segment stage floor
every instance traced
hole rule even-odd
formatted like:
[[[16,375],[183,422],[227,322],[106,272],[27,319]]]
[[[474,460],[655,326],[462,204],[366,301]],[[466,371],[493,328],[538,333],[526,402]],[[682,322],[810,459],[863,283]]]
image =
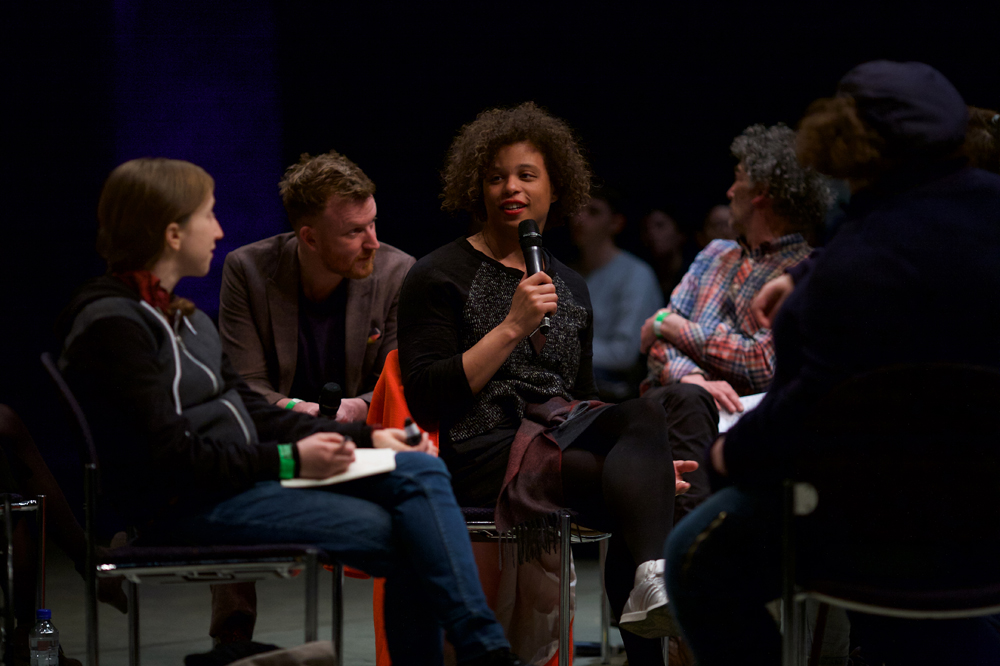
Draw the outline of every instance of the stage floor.
[[[210,593],[207,585],[165,586],[161,585],[140,586],[141,652],[142,666],[180,666],[186,654],[209,651],[213,645],[207,634],[210,617]],[[66,555],[51,545],[47,570],[47,605],[52,611],[53,622],[60,631],[60,641],[67,656],[85,661],[84,583]],[[303,642],[304,602],[303,581],[268,580],[257,583],[259,613],[254,637],[256,641],[290,647]],[[372,623],[371,580],[348,579],[345,583],[345,666],[375,665],[374,633]],[[600,636],[599,574],[596,559],[578,558],[578,609],[575,633],[576,641],[598,641]],[[106,604],[99,604],[100,666],[128,666],[126,616]],[[321,570],[319,613],[320,640],[330,640],[330,573]],[[577,666],[598,665],[600,657],[575,659]],[[621,647],[618,629],[611,627],[611,644]],[[612,658],[612,664],[622,664],[625,656],[619,654]]]

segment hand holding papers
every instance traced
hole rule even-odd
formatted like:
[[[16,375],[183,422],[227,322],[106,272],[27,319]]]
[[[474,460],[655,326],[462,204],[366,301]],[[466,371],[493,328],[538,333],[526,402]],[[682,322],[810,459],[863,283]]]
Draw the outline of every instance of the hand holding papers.
[[[356,449],[354,452],[355,458],[346,471],[323,479],[287,479],[281,481],[282,486],[289,488],[307,488],[331,485],[391,471],[396,468],[395,451],[388,449]]]
[[[720,417],[718,431],[720,435],[726,432],[747,412],[757,406],[767,393],[761,393],[740,397],[740,401],[745,411],[733,413],[720,409],[719,412]]]

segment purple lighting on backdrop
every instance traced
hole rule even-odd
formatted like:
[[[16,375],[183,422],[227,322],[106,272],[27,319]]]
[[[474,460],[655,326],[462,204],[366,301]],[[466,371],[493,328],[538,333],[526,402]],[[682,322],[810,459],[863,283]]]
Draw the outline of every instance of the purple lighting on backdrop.
[[[275,22],[270,3],[265,0],[166,3],[115,1],[114,79],[115,152],[118,163],[138,157],[155,156],[188,160],[205,168],[216,179],[216,212],[225,233],[216,250],[211,271],[206,278],[182,280],[177,290],[212,316],[217,315],[222,263],[229,250],[287,229],[287,224],[276,188],[283,169],[280,90],[277,75]]]

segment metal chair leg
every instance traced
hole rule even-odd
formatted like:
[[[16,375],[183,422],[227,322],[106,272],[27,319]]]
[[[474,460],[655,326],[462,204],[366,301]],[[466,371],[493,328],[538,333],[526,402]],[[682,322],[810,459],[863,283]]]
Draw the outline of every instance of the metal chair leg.
[[[36,609],[46,608],[45,601],[46,559],[46,517],[47,499],[45,495],[38,495],[36,499],[37,503],[35,514],[36,521],[38,544],[37,552],[38,562],[36,578],[37,589],[36,590]]]
[[[84,481],[85,513],[85,532],[86,542],[85,565],[86,626],[87,638],[87,666],[99,666],[98,619],[97,603],[96,556],[94,539],[95,525],[97,478],[97,464],[88,462],[85,466]]]
[[[128,601],[128,632],[129,638],[128,657],[130,666],[140,666],[140,636],[139,632],[140,622],[140,614],[139,593],[138,584],[131,581],[126,581],[126,589]]]
[[[571,648],[569,639],[570,621],[570,599],[571,521],[569,511],[561,510],[560,515],[560,622],[559,645],[559,666],[569,666],[569,652]]]
[[[309,549],[306,556],[306,574],[305,578],[306,592],[306,611],[305,634],[305,642],[313,642],[318,640],[318,554],[316,550]]]
[[[332,642],[335,653],[334,666],[343,666],[343,641],[344,601],[343,597],[344,571],[342,564],[338,563],[333,566],[332,607]]]
[[[4,494],[3,501],[3,510],[5,545],[5,561],[6,595],[3,616],[4,632],[2,650],[2,656],[5,664],[13,663],[14,609],[13,549],[13,523],[9,495]]]
[[[600,607],[601,615],[601,664],[610,664],[610,606],[605,589],[605,574],[604,572],[607,554],[608,544],[608,540],[604,539],[599,542],[599,549],[600,591],[601,603]]]
[[[795,559],[793,530],[794,510],[794,484],[790,479],[786,479],[783,484],[782,497],[782,535],[781,539],[782,557],[782,591],[781,614],[782,646],[782,666],[799,666],[799,656],[802,646],[796,644],[799,637],[798,626],[802,621],[801,617],[797,617],[795,599]]]

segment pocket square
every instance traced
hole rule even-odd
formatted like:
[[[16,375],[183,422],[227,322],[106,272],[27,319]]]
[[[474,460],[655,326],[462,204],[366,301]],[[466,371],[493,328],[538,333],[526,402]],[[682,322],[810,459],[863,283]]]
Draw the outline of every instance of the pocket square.
[[[372,328],[370,332],[367,340],[367,344],[372,344],[381,338],[382,332],[377,328]]]

